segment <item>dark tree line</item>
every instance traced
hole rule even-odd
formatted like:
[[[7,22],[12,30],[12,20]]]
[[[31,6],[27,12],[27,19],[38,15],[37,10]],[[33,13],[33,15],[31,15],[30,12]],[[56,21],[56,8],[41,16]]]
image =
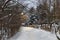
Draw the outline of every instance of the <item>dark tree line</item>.
[[[1,9],[0,14],[0,29],[1,33],[0,36],[0,40],[3,40],[1,39],[6,40],[5,38],[10,38],[11,37],[16,33],[17,33],[19,28],[20,28],[22,21],[20,17],[21,12],[23,11],[24,7],[23,5],[18,3],[15,5],[10,4],[13,6],[8,7],[8,3],[13,0],[9,0],[5,2],[5,0],[3,5],[1,5],[1,7],[0,11]],[[6,36],[8,37],[4,37],[4,35]],[[2,2],[3,2],[3,1],[2,0]]]

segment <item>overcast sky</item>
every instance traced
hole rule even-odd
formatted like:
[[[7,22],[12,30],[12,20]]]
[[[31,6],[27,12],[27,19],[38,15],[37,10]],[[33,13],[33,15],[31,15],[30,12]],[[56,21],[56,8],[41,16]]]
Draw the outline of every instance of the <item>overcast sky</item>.
[[[27,7],[25,8],[31,9],[33,7],[34,9],[38,8],[36,7],[40,5],[38,4],[42,4],[43,6],[43,1],[46,1],[44,0],[15,0],[13,1],[17,1],[21,4],[25,6]],[[49,0],[47,0],[48,6],[49,4]],[[52,7],[52,5],[50,9],[54,8]],[[51,1],[52,1],[53,0],[51,0]]]
[[[19,3],[23,4],[23,5],[28,7],[29,8],[33,8],[31,7],[36,8],[39,4],[38,0],[19,0]]]
[[[46,1],[44,0],[19,0],[19,3],[23,4],[23,5],[28,7],[26,8],[32,8],[32,6],[35,10],[39,4],[42,4],[43,6],[43,1]],[[49,6],[49,0],[47,2]],[[51,0],[51,1],[52,1],[53,0]],[[52,7],[51,6],[51,8],[52,8]]]

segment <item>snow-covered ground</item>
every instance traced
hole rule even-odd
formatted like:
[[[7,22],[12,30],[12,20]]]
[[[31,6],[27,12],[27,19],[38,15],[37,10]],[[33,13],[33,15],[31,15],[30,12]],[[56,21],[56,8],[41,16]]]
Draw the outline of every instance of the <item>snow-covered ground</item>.
[[[57,40],[56,36],[55,35],[50,33],[50,32],[45,31],[41,29],[37,29],[29,27],[21,27],[20,31],[14,36],[11,38],[7,40]]]

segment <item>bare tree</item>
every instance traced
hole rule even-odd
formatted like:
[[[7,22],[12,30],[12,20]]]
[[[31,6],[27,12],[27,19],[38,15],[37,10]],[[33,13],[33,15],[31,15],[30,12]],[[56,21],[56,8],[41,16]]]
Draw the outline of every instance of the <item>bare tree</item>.
[[[20,14],[23,10],[24,8],[25,7],[21,4],[17,3],[17,4],[10,7],[6,7],[9,6],[5,4],[7,4],[12,0],[10,0],[6,1],[3,5],[3,6],[1,10],[3,11],[0,11],[1,15],[0,13],[1,17],[0,15],[0,29],[1,33],[0,36],[0,40],[3,40],[1,39],[6,40],[5,38],[10,38],[11,37],[17,32],[18,32],[18,30],[20,27],[22,22]],[[7,10],[4,9],[8,8],[7,9]],[[7,36],[8,37],[6,37],[6,36]]]

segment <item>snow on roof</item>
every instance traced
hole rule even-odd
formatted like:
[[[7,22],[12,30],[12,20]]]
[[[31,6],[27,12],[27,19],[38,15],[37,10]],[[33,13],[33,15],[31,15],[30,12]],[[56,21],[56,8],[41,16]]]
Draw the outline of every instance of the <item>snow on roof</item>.
[[[50,32],[45,31],[41,29],[37,29],[29,27],[22,27],[20,31],[21,32],[19,32],[9,40],[57,40],[56,36],[55,35],[50,33]]]

